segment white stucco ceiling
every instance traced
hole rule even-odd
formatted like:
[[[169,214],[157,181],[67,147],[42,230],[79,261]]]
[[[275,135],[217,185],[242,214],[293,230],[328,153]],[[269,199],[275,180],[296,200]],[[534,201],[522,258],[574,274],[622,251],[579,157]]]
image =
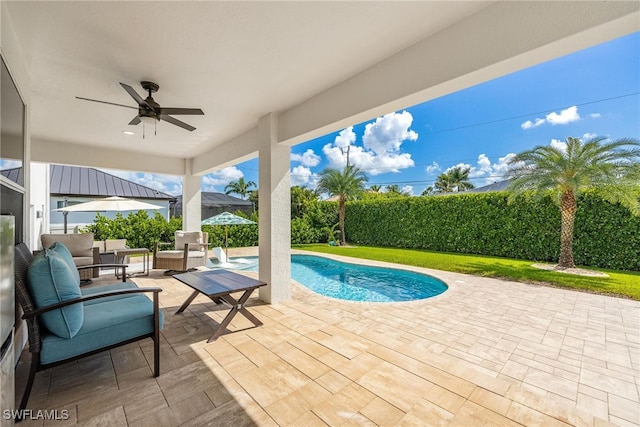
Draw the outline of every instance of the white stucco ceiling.
[[[16,34],[20,41],[31,79],[31,138],[151,153],[183,158],[194,157],[253,127],[261,116],[289,108],[381,61],[385,58],[486,7],[489,2],[114,2],[5,2]],[[148,126],[146,139],[142,139],[142,125],[128,127],[128,122],[136,115],[136,110],[78,100],[79,96],[135,106],[133,99],[120,87],[119,82],[130,84],[142,95],[141,80],[152,80],[161,86],[153,98],[164,107],[198,107],[204,109],[205,116],[175,116],[197,128],[191,133],[161,121],[158,125],[156,137]],[[123,135],[122,130],[136,130],[136,136]]]
[[[184,175],[201,174],[257,154],[258,120],[274,112],[278,141],[292,145],[379,115],[428,100],[640,29],[640,3],[636,1],[497,1],[297,1],[43,1],[2,1],[2,52],[11,57],[16,74],[28,74],[26,86],[32,160]],[[202,107],[205,116],[175,116],[197,128],[193,133],[160,121],[156,136],[148,126],[143,140],[142,125],[128,126],[137,110],[79,100],[77,96],[136,106],[118,82],[130,84],[142,95],[141,80],[150,80],[161,85],[154,98],[163,107]],[[122,133],[134,129],[133,137]]]

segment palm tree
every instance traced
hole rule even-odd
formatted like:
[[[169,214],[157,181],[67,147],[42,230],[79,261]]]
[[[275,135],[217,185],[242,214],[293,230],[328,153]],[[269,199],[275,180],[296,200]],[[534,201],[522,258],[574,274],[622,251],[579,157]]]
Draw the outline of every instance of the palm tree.
[[[434,193],[434,189],[432,186],[428,186],[422,191],[421,196],[429,196],[433,194]]]
[[[560,208],[561,220],[560,254],[558,268],[575,268],[572,246],[578,194],[587,188],[591,188],[606,200],[612,203],[619,203],[626,207],[635,215],[640,214],[640,204],[638,198],[640,178],[640,145],[637,140],[627,138],[610,141],[603,137],[597,137],[584,142],[578,138],[568,137],[566,141],[566,149],[552,146],[539,146],[516,155],[510,162],[511,167],[507,175],[513,179],[509,187],[512,192],[509,198],[512,202],[518,194],[531,190],[540,195],[544,192],[551,191]]]
[[[225,188],[225,194],[235,193],[241,196],[242,199],[246,199],[247,194],[249,193],[252,187],[256,187],[256,183],[252,181],[245,182],[244,177],[239,177],[238,181],[230,182]]]
[[[469,181],[470,167],[456,166],[439,175],[434,185],[437,191],[441,193],[454,192],[462,191],[475,188],[473,184]]]
[[[474,185],[469,181],[470,167],[465,167],[457,166],[447,171],[450,178],[450,183],[452,187],[455,187],[455,191],[459,192],[466,190],[473,189]]]
[[[346,245],[344,228],[345,212],[345,205],[346,201],[358,197],[364,190],[364,185],[368,179],[364,172],[352,165],[348,165],[341,171],[334,169],[325,169],[320,175],[317,190],[322,193],[326,193],[332,196],[337,196],[339,204],[340,245]]]
[[[382,187],[380,185],[374,184],[369,187],[369,188],[371,192],[378,193],[381,189]]]
[[[449,174],[445,172],[445,173],[440,174],[437,178],[436,182],[434,184],[436,191],[440,193],[444,193],[453,192],[453,187],[454,188],[451,184],[451,178]]]

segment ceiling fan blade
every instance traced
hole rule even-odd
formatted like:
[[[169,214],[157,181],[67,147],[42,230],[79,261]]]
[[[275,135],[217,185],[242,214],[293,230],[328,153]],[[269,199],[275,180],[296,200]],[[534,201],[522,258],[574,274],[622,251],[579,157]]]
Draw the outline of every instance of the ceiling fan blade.
[[[117,106],[135,109],[139,109],[136,107],[130,106],[121,104],[104,101],[81,97],[76,96],[77,99],[95,102],[107,104]]]
[[[142,106],[151,110],[153,110],[153,108],[129,85],[122,83],[120,83],[121,85],[138,104],[138,105]]]
[[[161,120],[162,120],[180,127],[186,130],[191,131],[195,130],[196,128],[188,124],[174,118],[167,115],[160,115]]]
[[[201,109],[197,108],[163,108],[165,107],[159,109],[158,114],[163,115],[204,115],[204,113]]]
[[[129,123],[129,125],[137,125],[142,122],[139,116],[135,116]]]

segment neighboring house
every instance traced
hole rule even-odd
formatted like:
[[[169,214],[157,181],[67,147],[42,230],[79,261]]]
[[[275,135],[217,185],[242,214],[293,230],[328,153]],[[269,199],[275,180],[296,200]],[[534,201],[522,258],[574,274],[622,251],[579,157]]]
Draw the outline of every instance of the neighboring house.
[[[118,196],[138,200],[157,205],[159,212],[168,219],[171,204],[175,201],[175,196],[132,182],[93,168],[59,165],[52,165],[32,163],[31,174],[31,181],[34,188],[34,193],[40,193],[38,203],[34,203],[34,198],[37,194],[32,194],[32,206],[37,206],[35,219],[43,218],[42,224],[34,224],[39,234],[48,232],[53,233],[63,232],[64,226],[64,214],[55,210],[62,207],[73,205],[111,196]],[[67,218],[68,222],[67,227],[69,232],[73,232],[94,222],[97,212],[69,212]],[[118,212],[110,211],[99,214],[113,219]],[[153,215],[153,211],[149,210],[149,214]],[[124,216],[129,213],[123,212]]]
[[[479,187],[466,191],[467,193],[490,192],[505,191],[508,187],[511,181],[507,179],[508,180],[498,181],[493,183],[485,186]]]
[[[206,219],[226,211],[233,213],[239,210],[248,215],[254,212],[254,207],[253,202],[228,195],[223,193],[211,192],[201,192],[201,216],[202,220]],[[172,210],[171,215],[173,217],[178,217],[182,215],[182,196],[177,196],[175,206]]]

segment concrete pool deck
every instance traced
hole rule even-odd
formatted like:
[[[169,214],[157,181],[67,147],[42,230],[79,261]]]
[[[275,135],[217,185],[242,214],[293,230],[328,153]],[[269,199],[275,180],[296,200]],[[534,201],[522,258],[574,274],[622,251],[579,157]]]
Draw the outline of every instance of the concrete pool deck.
[[[161,286],[160,302],[167,318],[161,345],[161,377],[151,377],[151,341],[136,343],[39,373],[27,408],[69,410],[68,424],[99,425],[280,425],[304,426],[311,425],[436,425],[619,426],[640,425],[640,302],[580,292],[418,268],[406,268],[439,277],[451,286],[444,294],[425,300],[397,303],[369,303],[341,301],[319,296],[294,282],[291,301],[267,306],[254,297],[247,306],[265,325],[256,329],[240,316],[233,320],[230,333],[207,345],[206,341],[213,329],[211,318],[219,322],[228,311],[199,296],[183,315],[173,314],[191,291],[159,270],[133,280],[141,286]],[[256,249],[230,250],[230,256],[257,255]],[[26,420],[22,425],[43,425],[42,420]],[[388,265],[384,263],[361,261],[367,264]]]

